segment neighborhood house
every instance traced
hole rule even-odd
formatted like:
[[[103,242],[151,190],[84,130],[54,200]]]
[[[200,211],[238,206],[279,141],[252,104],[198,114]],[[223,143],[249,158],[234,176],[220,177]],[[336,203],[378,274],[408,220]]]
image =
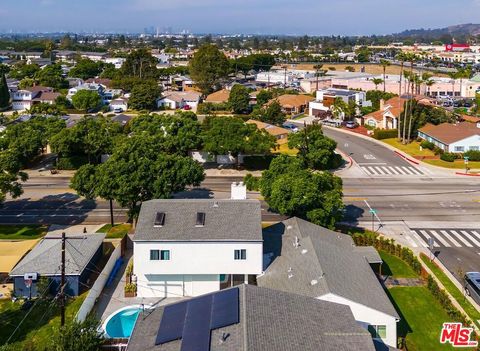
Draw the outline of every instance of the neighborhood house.
[[[472,150],[477,151],[480,149],[480,123],[461,122],[455,124],[443,123],[437,126],[430,124],[425,125],[424,127],[418,130],[418,136],[423,139],[433,143],[436,146],[447,152],[460,153]]]

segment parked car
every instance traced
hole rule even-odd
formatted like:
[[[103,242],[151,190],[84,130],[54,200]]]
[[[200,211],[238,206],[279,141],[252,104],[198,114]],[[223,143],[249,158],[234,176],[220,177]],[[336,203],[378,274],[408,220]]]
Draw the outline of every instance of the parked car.
[[[359,125],[356,122],[352,121],[347,121],[345,124],[346,128],[353,129],[357,127]]]
[[[115,113],[122,113],[123,111],[123,109],[121,108],[116,108],[112,111]]]
[[[465,292],[467,295],[472,297],[476,302],[480,304],[480,272],[467,272],[464,277],[465,283]]]
[[[299,131],[298,127],[295,125],[291,123],[284,123],[283,126],[283,128],[288,129],[290,131],[295,133]]]
[[[191,107],[189,105],[185,105],[183,108],[183,110],[191,110]]]

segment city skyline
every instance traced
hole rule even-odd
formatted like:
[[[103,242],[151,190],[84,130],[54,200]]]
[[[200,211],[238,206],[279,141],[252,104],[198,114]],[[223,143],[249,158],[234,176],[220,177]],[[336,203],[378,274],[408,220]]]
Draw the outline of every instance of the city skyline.
[[[265,0],[260,3],[252,0],[232,1],[227,4],[218,0],[204,0],[200,2],[191,0],[181,0],[167,4],[152,0],[124,0],[96,2],[90,0],[74,3],[61,0],[22,0],[2,5],[0,12],[0,32],[94,32],[141,33],[146,28],[170,28],[177,33],[185,30],[192,33],[245,34],[326,35],[377,35],[396,33],[407,29],[428,28],[439,28],[462,23],[478,22],[475,9],[480,10],[480,0],[461,0],[454,2],[443,0],[418,2],[413,0],[397,1],[365,0],[361,2],[350,0],[340,0],[333,3],[322,0],[299,0],[293,5],[285,0]],[[22,20],[17,19],[20,12]]]

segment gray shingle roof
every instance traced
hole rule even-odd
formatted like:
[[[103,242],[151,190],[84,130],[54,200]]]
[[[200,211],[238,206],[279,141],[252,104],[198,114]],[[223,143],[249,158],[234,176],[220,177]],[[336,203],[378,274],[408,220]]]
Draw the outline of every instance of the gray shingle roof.
[[[13,269],[10,273],[10,276],[22,276],[27,273],[38,273],[45,276],[60,275],[61,257],[61,236],[49,234],[45,238],[40,241]],[[65,271],[66,275],[80,275],[88,264],[100,246],[102,245],[105,234],[69,235],[67,237],[65,248],[66,267]],[[76,236],[73,240],[69,238]]]
[[[262,276],[257,277],[257,285],[279,290],[298,293],[312,297],[319,297],[329,293],[332,293],[397,318],[399,318],[398,314],[386,294],[384,290],[371,268],[365,255],[354,244],[352,238],[348,235],[337,233],[298,218],[291,218],[264,231],[264,253],[272,256],[273,261]],[[295,237],[298,237],[299,247],[294,248]]]
[[[230,326],[212,330],[210,351],[312,351],[316,350],[329,351],[375,351],[371,335],[357,324],[348,306],[319,300],[304,296],[248,285],[241,285],[239,297],[240,318],[239,323]],[[179,351],[181,347],[181,339],[156,346],[155,341],[162,317],[164,307],[160,307],[147,316],[139,316],[127,349],[129,351]],[[224,343],[220,343],[220,338],[224,332],[230,334]]]
[[[142,205],[135,233],[134,241],[262,241],[260,201],[256,200],[224,200],[202,199],[168,199],[146,201]],[[165,212],[165,224],[161,227],[153,225],[157,212]],[[197,212],[205,212],[205,225],[201,227],[196,226]]]

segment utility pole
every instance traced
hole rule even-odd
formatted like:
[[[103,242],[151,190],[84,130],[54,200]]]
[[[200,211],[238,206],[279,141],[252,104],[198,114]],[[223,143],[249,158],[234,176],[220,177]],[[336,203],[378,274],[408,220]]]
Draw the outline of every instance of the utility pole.
[[[61,326],[62,328],[65,324],[65,296],[64,292],[65,284],[65,245],[66,239],[65,232],[62,232],[62,236],[61,238],[62,242],[61,247],[61,279],[60,294],[61,316]]]
[[[286,88],[287,74],[287,67],[285,64],[284,69],[284,88]]]
[[[111,223],[112,229],[114,225],[113,206],[113,200],[111,199],[109,199],[110,211]]]

